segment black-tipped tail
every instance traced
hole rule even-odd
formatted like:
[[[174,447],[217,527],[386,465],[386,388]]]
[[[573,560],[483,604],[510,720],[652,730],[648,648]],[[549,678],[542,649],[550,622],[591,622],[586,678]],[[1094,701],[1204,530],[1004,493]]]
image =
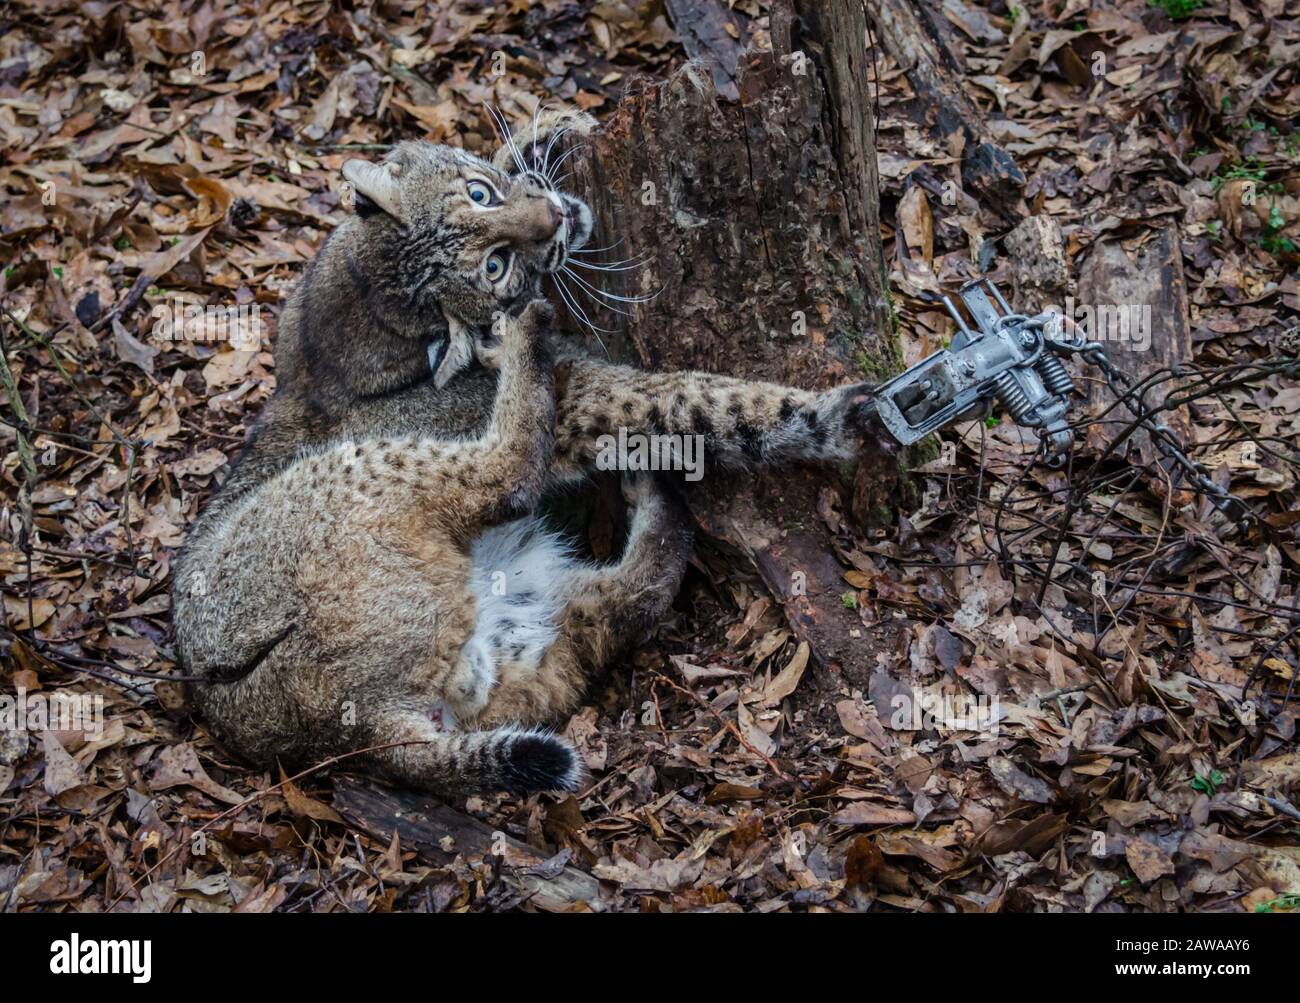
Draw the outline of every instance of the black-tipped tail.
[[[576,791],[584,773],[577,753],[567,741],[547,732],[510,727],[480,731],[431,733],[431,727],[413,728],[403,722],[375,733],[375,743],[392,742],[395,746],[375,752],[374,758],[384,773],[401,783],[449,797],[505,792],[520,795],[541,791]]]
[[[544,733],[527,732],[513,735],[506,739],[501,750],[501,779],[504,789],[517,794],[524,794],[536,791],[576,791],[581,778],[581,766],[576,751],[564,740]]]

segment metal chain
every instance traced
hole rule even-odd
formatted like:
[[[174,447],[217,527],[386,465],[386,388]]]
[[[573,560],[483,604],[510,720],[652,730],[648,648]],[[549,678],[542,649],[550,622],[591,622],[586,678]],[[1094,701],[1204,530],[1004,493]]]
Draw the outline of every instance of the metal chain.
[[[1156,449],[1166,459],[1180,467],[1194,486],[1207,495],[1214,507],[1232,520],[1255,519],[1254,513],[1239,499],[1212,480],[1206,467],[1187,455],[1184,445],[1172,428],[1149,417],[1139,397],[1130,397],[1135,381],[1111,361],[1103,345],[1097,342],[1071,341],[1052,339],[1052,347],[1080,355],[1088,363],[1101,371],[1115,397],[1126,402],[1135,415],[1137,425],[1148,432]]]

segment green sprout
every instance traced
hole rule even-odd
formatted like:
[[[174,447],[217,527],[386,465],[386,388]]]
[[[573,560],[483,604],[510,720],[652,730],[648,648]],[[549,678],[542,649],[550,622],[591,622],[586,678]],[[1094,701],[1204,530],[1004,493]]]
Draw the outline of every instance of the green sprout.
[[[1253,158],[1247,158],[1244,162],[1234,164],[1214,176],[1210,180],[1212,192],[1217,193],[1220,188],[1226,181],[1235,180],[1244,180],[1258,182],[1265,180],[1266,169]]]
[[[1203,0],[1148,0],[1148,5],[1161,10],[1172,20],[1182,19],[1190,16],[1203,6]]]

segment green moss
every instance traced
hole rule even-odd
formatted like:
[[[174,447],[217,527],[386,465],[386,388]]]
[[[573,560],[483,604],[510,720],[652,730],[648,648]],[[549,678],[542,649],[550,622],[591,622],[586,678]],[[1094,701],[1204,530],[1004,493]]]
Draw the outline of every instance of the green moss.
[[[891,333],[896,339],[900,331],[901,324],[896,304],[891,290],[886,280],[884,287],[885,300],[889,311],[889,317]]]
[[[1148,0],[1148,5],[1161,10],[1165,12],[1167,16],[1174,20],[1187,18],[1203,6],[1203,0]]]
[[[1275,201],[1270,207],[1268,221],[1264,229],[1259,245],[1268,253],[1276,257],[1286,254],[1293,254],[1296,248],[1296,243],[1289,238],[1281,236],[1281,230],[1289,224]]]
[[[898,314],[892,295],[886,285],[885,298],[889,313],[889,322],[890,328],[887,336],[873,339],[880,348],[876,354],[869,353],[864,349],[860,349],[855,355],[855,361],[860,371],[870,379],[876,382],[884,382],[901,372],[904,367],[898,336],[900,327]]]
[[[1246,157],[1243,162],[1236,163],[1221,171],[1210,179],[1212,192],[1217,192],[1225,180],[1242,180],[1263,181],[1266,175],[1266,169],[1253,157]]]
[[[870,380],[876,382],[884,382],[891,378],[901,369],[901,364],[897,357],[896,346],[891,343],[886,347],[890,350],[888,358],[871,354],[860,348],[855,355],[855,362],[859,370]]]
[[[919,441],[904,451],[905,469],[912,469],[930,462],[939,457],[941,450],[939,436],[931,435]]]
[[[883,333],[877,330],[836,327],[831,336],[853,359],[864,376],[873,382],[884,382],[903,370],[902,356],[898,343],[900,322],[893,296],[888,287],[887,274],[882,274],[882,284],[888,315],[888,333]],[[850,315],[871,316],[878,312],[879,307],[867,302],[864,288],[852,281],[856,266],[852,259],[838,257],[833,264],[834,271],[849,280],[842,291]]]
[[[881,502],[873,505],[869,510],[867,517],[867,524],[872,527],[888,527],[894,524],[894,513],[890,507]]]

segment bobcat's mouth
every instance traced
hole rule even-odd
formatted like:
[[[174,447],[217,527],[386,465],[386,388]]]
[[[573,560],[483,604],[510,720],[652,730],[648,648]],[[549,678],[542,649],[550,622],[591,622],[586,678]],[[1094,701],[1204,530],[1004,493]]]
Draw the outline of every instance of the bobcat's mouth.
[[[592,212],[586,204],[576,199],[565,200],[564,211],[565,228],[569,238],[569,249],[574,250],[582,249],[590,239],[593,228]]]
[[[544,267],[547,272],[556,272],[563,268],[568,261],[570,253],[584,247],[590,239],[593,228],[593,220],[590,208],[583,201],[563,193],[557,193],[561,206],[561,224],[547,253]]]

